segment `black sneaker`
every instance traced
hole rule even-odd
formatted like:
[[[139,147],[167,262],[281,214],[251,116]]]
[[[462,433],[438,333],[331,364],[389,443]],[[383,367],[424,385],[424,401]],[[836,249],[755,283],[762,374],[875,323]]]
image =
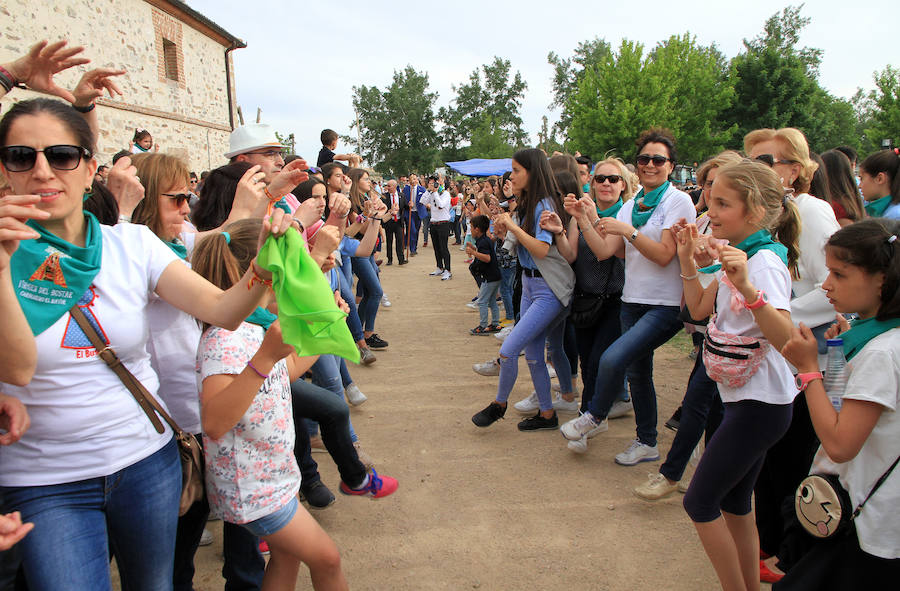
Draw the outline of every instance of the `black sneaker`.
[[[487,427],[503,417],[507,409],[495,401],[490,403],[490,405],[472,417],[472,422],[479,427]]]
[[[308,485],[302,484],[300,488],[301,495],[312,509],[324,509],[335,502],[335,496],[321,480],[317,480]]]
[[[371,336],[366,338],[365,341],[369,348],[374,349],[384,349],[388,347],[388,342],[380,338],[378,334],[373,333]]]
[[[670,429],[674,431],[677,431],[680,425],[680,420],[682,412],[682,408],[680,405],[673,414],[665,423],[665,427]]]
[[[553,416],[549,418],[544,418],[539,412],[535,415],[525,419],[518,423],[517,427],[521,431],[525,431],[548,430],[557,429],[559,425],[557,416],[555,412]]]

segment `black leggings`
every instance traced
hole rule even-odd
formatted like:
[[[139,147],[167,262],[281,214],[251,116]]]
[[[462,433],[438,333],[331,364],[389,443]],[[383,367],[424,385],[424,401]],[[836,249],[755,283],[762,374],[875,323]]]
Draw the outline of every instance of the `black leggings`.
[[[434,222],[430,224],[430,233],[437,267],[446,271],[450,272],[450,256],[448,242],[451,228],[449,222]]]
[[[750,512],[752,492],[767,450],[784,435],[791,421],[792,405],[775,405],[752,400],[725,403],[724,418],[706,448],[683,501],[684,508],[692,521],[700,523],[713,521],[721,515],[721,511],[737,515],[745,515]]]

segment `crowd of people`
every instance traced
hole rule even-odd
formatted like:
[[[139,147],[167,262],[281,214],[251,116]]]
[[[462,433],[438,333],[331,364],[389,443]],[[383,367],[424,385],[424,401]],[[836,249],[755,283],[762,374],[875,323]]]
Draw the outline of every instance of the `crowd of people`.
[[[660,460],[653,353],[686,326],[699,346],[681,407],[667,423],[678,429],[666,460],[634,493],[650,502],[684,491],[684,504],[723,589],[756,590],[762,578],[782,589],[866,588],[900,575],[900,477],[892,473],[900,440],[896,411],[900,384],[900,154],[886,149],[861,160],[846,147],[813,154],[800,129],[758,129],[744,137],[744,153],[722,152],[698,168],[698,192],[686,194],[669,180],[678,159],[676,139],[664,128],[650,128],[637,138],[635,163],[521,149],[504,176],[457,180],[438,173],[377,180],[354,153],[336,153],[338,134],[326,128],[316,166],[286,152],[270,125],[250,123],[231,132],[226,165],[196,175],[182,160],[159,149],[148,130],[136,128],[131,144],[102,169],[94,156],[99,129],[94,100],[118,93],[116,69],[90,69],[71,91],[55,85],[54,74],[88,62],[81,49],[43,42],[0,69],[3,94],[20,84],[52,96],[15,102],[0,118],[0,412],[0,589],[109,589],[109,558],[115,556],[124,589],[192,589],[193,558],[210,514],[222,519],[226,589],[294,589],[301,563],[307,566],[315,589],[347,589],[338,548],[309,512],[335,502],[310,452],[327,451],[339,471],[341,494],[382,499],[398,490],[398,480],[378,472],[351,422],[349,408],[367,402],[346,361],[370,365],[388,344],[375,330],[379,308],[391,306],[379,279],[384,265],[403,265],[430,245],[436,261],[432,277],[451,280],[451,245],[463,250],[477,293],[467,305],[480,310],[472,335],[494,335],[502,341],[498,357],[472,365],[477,374],[499,377],[495,398],[471,420],[483,429],[504,418],[523,354],[534,390],[516,404],[519,431],[560,430],[569,451],[583,454],[613,419],[634,414],[635,438],[613,461],[625,467]],[[810,471],[837,475],[857,511],[848,533],[816,541],[783,509]],[[182,508],[181,434],[163,424],[134,384],[140,383],[203,448],[205,493]],[[842,337],[849,375],[842,396],[824,390],[825,344]],[[705,449],[691,478],[687,466],[705,434]],[[320,329],[306,341],[294,336],[314,322]]]

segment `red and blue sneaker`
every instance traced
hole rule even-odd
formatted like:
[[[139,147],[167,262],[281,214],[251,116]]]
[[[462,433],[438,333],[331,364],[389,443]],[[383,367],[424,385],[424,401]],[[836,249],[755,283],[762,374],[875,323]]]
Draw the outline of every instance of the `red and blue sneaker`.
[[[379,476],[373,468],[368,475],[368,483],[360,488],[356,489],[350,488],[343,480],[340,484],[340,492],[346,495],[359,496],[370,496],[373,498],[380,498],[388,496],[394,493],[398,488],[399,484],[396,479],[388,476]]]

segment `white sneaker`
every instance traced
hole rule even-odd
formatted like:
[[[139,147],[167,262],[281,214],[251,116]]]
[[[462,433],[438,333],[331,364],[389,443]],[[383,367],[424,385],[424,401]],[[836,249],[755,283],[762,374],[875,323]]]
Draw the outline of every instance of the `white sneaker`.
[[[439,276],[443,274],[445,270],[441,269],[436,269],[432,272],[428,274],[431,276]]]
[[[536,391],[532,391],[530,395],[527,397],[514,404],[514,408],[519,412],[529,414],[533,413],[539,409],[538,397],[537,396]]]
[[[590,438],[608,430],[608,420],[597,423],[590,412],[586,412],[567,422],[560,427],[561,432],[565,438],[571,441],[577,441],[583,436]]]
[[[449,271],[444,271],[441,276],[442,281],[443,280],[447,280],[451,279],[452,275]]]
[[[204,528],[199,542],[199,546],[207,546],[212,544],[214,540],[212,533],[208,529]]]
[[[502,328],[499,332],[494,335],[497,340],[503,341],[512,331],[514,325],[510,325]]]
[[[360,391],[359,387],[355,383],[351,383],[344,389],[344,393],[349,403],[353,406],[359,406],[367,401],[367,396]]]
[[[658,446],[649,446],[640,442],[635,438],[625,451],[615,456],[615,462],[620,465],[631,466],[644,461],[655,461],[659,459],[659,455]]]
[[[636,496],[643,499],[652,501],[664,498],[674,493],[679,488],[679,483],[670,484],[666,477],[659,473],[650,473],[648,476],[648,481],[636,487],[633,491]]]
[[[391,303],[388,299],[386,294],[383,294],[381,301],[381,305],[384,307],[391,307]]]
[[[473,364],[472,369],[477,373],[484,376],[499,376],[500,372],[500,365],[496,359],[492,359],[482,363]]]
[[[555,368],[551,365],[547,364],[547,368],[550,379],[553,379],[557,377],[557,374]]]
[[[473,309],[477,309],[478,307],[478,306],[477,302],[471,302],[471,301],[467,303],[466,306]]]
[[[632,412],[633,410],[633,404],[630,398],[628,401],[617,400],[612,406],[607,416],[608,419],[613,419],[620,418]]]
[[[578,412],[580,408],[580,403],[576,400],[568,401],[562,398],[561,394],[557,392],[553,399],[553,409],[560,412]]]
[[[574,453],[583,454],[587,452],[588,448],[587,442],[589,437],[583,435],[579,440],[573,441],[568,441],[567,448]]]

